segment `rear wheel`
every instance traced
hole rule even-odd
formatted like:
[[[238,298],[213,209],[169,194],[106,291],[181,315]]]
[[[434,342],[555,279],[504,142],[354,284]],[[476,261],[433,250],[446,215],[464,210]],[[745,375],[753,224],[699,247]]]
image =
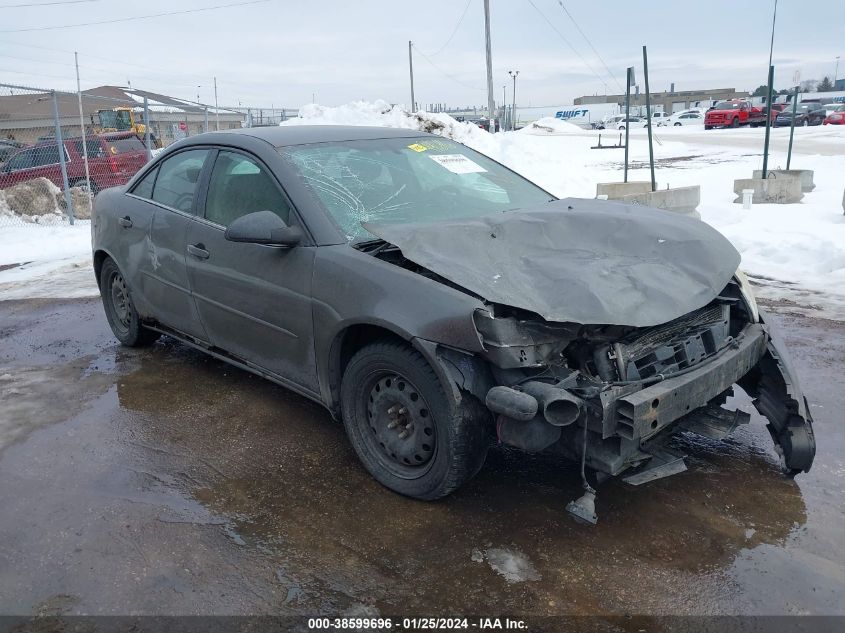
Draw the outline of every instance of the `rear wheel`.
[[[149,345],[159,338],[159,333],[146,329],[141,325],[140,318],[132,302],[130,291],[122,274],[115,263],[111,258],[107,258],[103,264],[100,275],[100,291],[107,319],[114,335],[122,345],[136,347]]]
[[[674,125],[675,126],[681,126],[683,125],[679,122],[675,122]]]
[[[82,187],[86,189],[93,195],[99,192],[99,188],[94,181],[90,181],[84,178],[78,178],[69,182],[70,188],[77,187]]]
[[[343,422],[350,441],[361,462],[377,481],[398,493],[423,500],[434,500],[449,494],[473,476],[483,465],[489,442],[483,423],[483,418],[467,398],[459,402],[445,392],[431,367],[418,352],[401,343],[384,342],[372,344],[360,350],[349,362],[342,379],[341,398]]]

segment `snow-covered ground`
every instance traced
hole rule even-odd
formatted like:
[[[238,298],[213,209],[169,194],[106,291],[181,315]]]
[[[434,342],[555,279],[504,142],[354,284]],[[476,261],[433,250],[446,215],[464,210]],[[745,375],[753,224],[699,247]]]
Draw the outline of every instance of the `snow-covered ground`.
[[[756,205],[748,212],[734,202],[733,179],[752,176],[752,170],[761,168],[763,129],[713,130],[690,128],[656,128],[654,149],[658,187],[701,184],[702,199],[698,209],[703,219],[718,229],[732,241],[742,255],[742,266],[759,285],[759,294],[772,299],[785,299],[812,308],[817,315],[845,319],[845,218],[841,204],[845,185],[845,129],[829,126],[796,129],[792,168],[814,169],[816,188],[795,205]],[[357,102],[334,108],[310,104],[302,108],[299,118],[286,121],[283,125],[319,124],[374,125],[426,130],[449,136],[504,163],[559,196],[595,197],[597,182],[622,181],[622,149],[594,150],[600,132],[583,130],[568,123],[548,118],[520,131],[492,135],[470,124],[460,123],[444,114],[411,114],[382,102]],[[0,272],[0,299],[40,296],[74,296],[97,293],[89,267],[84,275],[79,269],[90,265],[88,226],[42,227],[0,228],[0,266],[22,262],[33,262]],[[647,130],[631,130],[629,180],[649,180]],[[788,129],[772,130],[773,146],[769,168],[785,167]],[[602,144],[613,144],[619,140],[619,131],[602,131]]]

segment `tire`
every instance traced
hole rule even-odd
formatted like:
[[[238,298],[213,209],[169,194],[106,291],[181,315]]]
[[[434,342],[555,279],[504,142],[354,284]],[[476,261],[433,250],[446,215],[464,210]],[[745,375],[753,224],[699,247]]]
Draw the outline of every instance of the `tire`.
[[[619,126],[618,130],[620,131],[624,131],[626,129],[624,125],[620,126]]]
[[[103,264],[100,275],[100,292],[109,325],[114,335],[122,345],[130,347],[140,347],[150,345],[161,336],[156,332],[146,329],[141,325],[140,318],[131,301],[131,293],[120,270],[111,258],[107,258]]]
[[[470,397],[457,402],[443,388],[432,368],[418,352],[403,344],[385,341],[371,344],[358,351],[350,361],[343,375],[341,387],[341,403],[343,423],[353,448],[364,466],[379,483],[400,494],[422,500],[435,500],[448,495],[476,474],[483,464],[490,441],[479,406]]]
[[[682,126],[683,125],[679,122],[675,122],[674,125],[676,127]]]
[[[713,126],[709,126],[705,125],[704,128],[705,130],[709,130],[713,129]]]
[[[806,119],[803,119],[801,126],[805,127],[809,126],[809,120],[805,118]]]
[[[731,123],[730,127],[733,128],[738,128],[740,124],[739,118],[738,117],[734,117]]]
[[[94,181],[88,181],[84,178],[79,178],[69,181],[70,188],[78,186],[85,186],[87,182],[90,183],[89,189],[91,194],[95,195],[99,192],[99,188]]]

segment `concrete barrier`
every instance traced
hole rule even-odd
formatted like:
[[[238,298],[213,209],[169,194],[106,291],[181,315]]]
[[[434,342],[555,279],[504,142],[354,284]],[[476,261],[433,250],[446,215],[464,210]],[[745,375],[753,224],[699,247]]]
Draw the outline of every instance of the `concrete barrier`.
[[[768,170],[768,178],[777,178],[785,176],[800,178],[802,192],[809,192],[813,191],[815,187],[814,180],[814,170],[798,170],[794,169],[788,170]],[[754,170],[753,175],[754,179],[762,178],[763,170]]]
[[[803,197],[800,180],[795,177],[787,176],[785,177],[764,179],[760,178],[738,179],[734,181],[734,192],[737,196],[733,203],[742,203],[742,190],[747,189],[754,189],[753,204],[769,203],[780,204],[798,203]]]
[[[700,215],[696,210],[700,200],[700,186],[692,186],[658,190],[653,192],[651,191],[623,196],[620,200],[629,203],[647,206],[686,215],[700,219]]]
[[[600,183],[597,184],[596,196],[607,195],[608,199],[615,200],[619,200],[625,195],[646,193],[651,191],[651,185],[650,181],[630,181],[626,183],[624,182]]]

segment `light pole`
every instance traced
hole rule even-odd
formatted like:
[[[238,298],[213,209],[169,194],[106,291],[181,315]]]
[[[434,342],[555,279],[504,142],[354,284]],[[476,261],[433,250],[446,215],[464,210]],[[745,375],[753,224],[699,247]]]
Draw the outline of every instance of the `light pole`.
[[[514,71],[507,71],[513,80],[513,86],[512,99],[513,97],[511,115],[512,122],[511,129],[515,131],[515,125],[516,119],[515,112],[515,98],[516,80],[519,73],[519,69]]]
[[[505,123],[506,117],[506,83],[503,87],[502,113],[501,117],[501,121],[499,127],[500,131],[502,130]]]
[[[836,56],[835,59],[836,59],[836,63],[834,77],[834,84],[835,84],[838,78],[838,69],[840,56]],[[835,86],[834,89],[835,91]]]

